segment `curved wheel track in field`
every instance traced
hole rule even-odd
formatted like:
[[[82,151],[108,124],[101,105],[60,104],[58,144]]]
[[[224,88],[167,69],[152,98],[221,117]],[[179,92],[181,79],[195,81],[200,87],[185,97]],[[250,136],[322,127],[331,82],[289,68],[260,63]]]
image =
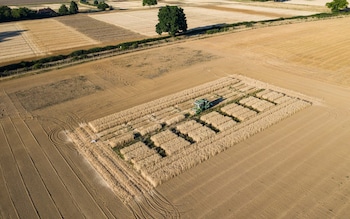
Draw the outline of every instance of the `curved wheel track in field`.
[[[133,213],[136,218],[180,218],[180,213],[175,205],[174,205],[168,200],[158,192],[154,190],[150,190],[147,194],[144,194],[141,196],[134,198],[133,201],[128,203],[128,205],[130,209]]]
[[[123,200],[136,217],[141,218],[155,218],[160,217],[167,218],[169,217],[174,218],[178,218],[179,214],[175,207],[168,201],[154,190],[151,185],[124,163],[125,162],[119,159],[113,150],[98,143],[100,142],[92,143],[86,143],[78,144],[78,151],[85,156],[92,166],[94,166],[101,174],[104,179],[108,182],[115,194]],[[88,133],[82,133],[78,132],[77,134],[70,133],[69,135],[75,139],[75,142],[82,142],[82,139],[87,137]]]
[[[53,127],[55,128],[51,128],[47,131],[43,126],[42,129],[49,137],[50,135],[50,140],[55,147],[54,147],[61,158],[64,162],[66,166],[70,170],[70,174],[74,177],[74,181],[76,181],[81,189],[87,194],[87,196],[92,203],[94,203],[95,207],[93,207],[98,209],[100,215],[105,215],[103,216],[107,217],[104,211],[101,207],[99,203],[97,203],[94,197],[90,191],[82,180],[77,173],[77,169],[73,167],[74,163],[74,162],[67,157],[64,153],[63,150],[67,148],[66,142],[64,140],[63,142],[61,137],[59,137],[60,134],[63,130],[56,126]],[[92,210],[85,209],[81,209],[82,213],[83,214],[90,211]],[[75,198],[77,194],[72,194]],[[82,200],[77,201],[78,203],[82,201]],[[70,151],[72,151],[71,148]]]
[[[55,144],[55,149],[60,155],[64,161],[74,174],[75,178],[73,181],[78,180],[80,185],[84,187],[84,189],[89,195],[101,213],[103,212],[104,217],[114,217],[117,215],[121,214],[120,209],[118,210],[113,208],[114,203],[109,203],[109,201],[97,202],[96,198],[103,200],[107,198],[103,196],[92,183],[99,183],[99,185],[103,186],[107,193],[110,188],[103,183],[98,182],[96,181],[101,180],[94,177],[91,178],[91,175],[87,175],[86,170],[82,169],[81,165],[87,165],[83,164],[87,161],[81,161],[82,163],[76,161],[73,159],[82,158],[76,154],[76,149],[71,143],[65,133],[65,130],[77,126],[81,123],[81,119],[74,114],[70,113],[59,117],[64,119],[59,119],[55,117],[40,117],[40,119],[45,120],[45,123],[49,123],[53,124],[49,127],[42,127],[42,130],[50,137],[49,139],[54,146]],[[89,211],[86,209],[82,209],[85,215]],[[77,200],[79,204],[83,200]],[[87,180],[83,177],[86,177],[90,180]],[[73,156],[69,154],[75,154]],[[92,215],[89,212],[88,215]]]

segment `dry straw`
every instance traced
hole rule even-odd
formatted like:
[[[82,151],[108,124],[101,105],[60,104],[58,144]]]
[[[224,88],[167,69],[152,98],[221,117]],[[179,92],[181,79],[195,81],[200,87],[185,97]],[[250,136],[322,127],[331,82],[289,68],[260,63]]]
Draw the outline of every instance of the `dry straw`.
[[[164,119],[167,126],[168,125],[172,125],[180,122],[181,121],[185,119],[185,118],[184,114],[175,114],[175,115],[168,117]]]
[[[156,186],[163,182],[200,163],[238,143],[248,138],[252,135],[266,128],[304,108],[311,105],[305,101],[295,100],[286,104],[281,107],[277,107],[273,112],[265,112],[260,114],[250,121],[246,123],[242,123],[234,129],[230,129],[213,136],[205,141],[193,144],[191,147],[186,147],[179,153],[174,154],[173,156],[164,158],[159,162],[152,166],[143,169],[142,172],[153,186]]]
[[[175,138],[177,138],[177,135],[169,130],[164,130],[166,131],[160,132],[158,133],[152,136],[151,135],[151,140],[153,141],[155,145],[159,147],[160,146],[165,143]]]
[[[233,119],[227,116],[225,116],[215,111],[212,112],[207,114],[201,117],[201,120],[213,126],[221,131],[223,131],[227,129],[232,128],[236,123]]]
[[[129,132],[129,133],[124,134],[114,137],[113,138],[108,140],[109,145],[112,147],[120,146],[125,144],[134,140],[134,134],[133,132]]]
[[[164,149],[167,155],[171,155],[178,151],[179,151],[184,148],[190,145],[191,143],[180,137],[177,137],[176,135],[176,137],[160,145],[160,147]]]
[[[162,125],[158,123],[154,123],[156,124],[150,124],[152,125],[146,124],[149,126],[141,127],[134,130],[137,131],[142,135],[144,136],[150,133],[161,129],[162,127]]]
[[[92,130],[96,133],[104,130],[139,118],[146,115],[151,114],[164,109],[164,108],[171,107],[177,104],[181,104],[182,103],[198,97],[215,91],[234,84],[236,84],[240,81],[232,77],[226,77],[224,78],[189,89],[183,91],[169,96],[152,101],[148,103],[137,106],[127,110],[123,111],[92,121],[88,123]]]
[[[187,110],[195,97],[211,97],[215,94],[227,96],[226,102],[233,99],[261,89],[261,87],[255,85],[256,82],[240,77],[240,81],[232,77],[228,77],[174,94],[100,119],[95,120],[70,132],[69,136],[76,145],[78,149],[97,170],[111,187],[113,191],[125,201],[167,180],[172,178],[242,141],[306,107],[310,106],[310,103],[294,97],[289,92],[282,92],[281,89],[268,88],[261,92],[257,93],[255,98],[251,95],[243,99],[237,104],[233,103],[222,107],[218,106],[217,110],[201,116],[200,118],[206,125],[192,120],[185,121],[184,111],[179,112],[179,109]],[[142,142],[135,143],[120,150],[126,161],[130,161],[136,170],[140,172],[144,179],[135,173],[106,145],[107,140],[111,146],[123,146],[132,139],[136,130],[143,136],[152,134],[151,139],[155,145],[164,149],[167,156],[162,158],[155,150],[150,148]],[[168,130],[158,132],[162,127],[161,122],[167,126],[171,126],[186,136],[187,140]],[[97,135],[106,141],[89,142]],[[217,133],[207,126],[209,124],[221,131]],[[235,122],[232,117],[239,118],[240,123]],[[191,144],[187,137],[192,138],[195,142]]]

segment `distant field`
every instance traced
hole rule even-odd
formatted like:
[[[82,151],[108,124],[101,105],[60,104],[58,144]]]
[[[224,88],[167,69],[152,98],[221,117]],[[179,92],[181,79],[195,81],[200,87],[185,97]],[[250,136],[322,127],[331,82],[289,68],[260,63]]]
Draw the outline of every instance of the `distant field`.
[[[37,47],[35,43],[32,42],[28,36],[28,31],[15,23],[11,22],[12,23],[0,24],[0,62],[4,61],[9,61],[15,59],[21,58],[25,58],[44,54],[41,49]]]
[[[81,14],[56,18],[18,22],[9,24],[21,31],[12,36],[7,31],[7,27],[0,25],[0,35],[6,35],[7,41],[0,43],[0,48],[2,55],[0,58],[0,63],[6,63],[31,58],[38,56],[52,54],[55,52],[69,52],[79,48],[83,48],[96,47],[96,45],[116,44],[123,42],[158,36],[155,30],[155,26],[158,22],[158,8],[166,4],[175,4],[172,2],[163,2],[158,4],[157,7],[142,7],[141,3],[137,1],[112,1],[111,4],[116,10],[110,12],[100,13]],[[319,12],[317,10],[306,6],[296,10],[299,7],[289,8],[290,5],[269,3],[262,4],[256,3],[233,2],[223,1],[218,3],[214,2],[185,1],[177,4],[183,8],[186,15],[189,30],[204,27],[220,24],[229,24],[237,22],[267,20],[282,17],[289,17],[299,15],[308,15]],[[12,5],[19,4],[35,9],[47,7],[57,10],[62,2],[68,1],[38,1],[11,1]],[[80,9],[85,10],[87,7],[79,5]],[[130,9],[141,9],[139,10],[128,10]],[[11,2],[5,1],[4,4]]]
[[[158,34],[155,31],[155,26],[158,22],[158,8],[148,10],[138,11],[117,12],[105,14],[100,14],[90,15],[92,18],[125,28],[138,33],[149,36],[154,36]],[[235,13],[224,11],[193,7],[184,7],[184,11],[187,19],[188,29],[192,29],[194,28],[217,24],[228,23],[232,23],[240,21],[249,20],[261,20],[268,19],[272,18],[268,16],[239,13]]]
[[[69,49],[71,48],[96,44],[97,42],[88,37],[81,33],[53,19],[43,19],[41,20],[37,20],[21,22],[20,23],[23,28],[29,32],[31,37],[44,51],[49,52],[60,50]]]
[[[53,19],[40,19],[42,20],[37,20],[0,24],[0,62],[7,62],[13,60],[23,59],[43,55],[50,54],[56,51],[97,44],[98,42],[88,37],[72,28],[61,23]]]
[[[0,5],[32,5],[36,4],[51,3],[60,3],[71,2],[68,0],[2,0],[0,3]]]
[[[325,6],[326,3],[332,1],[330,0],[290,0],[292,1],[288,1],[284,3],[291,4],[295,4],[310,5],[321,6]]]
[[[310,15],[316,13],[314,12],[302,11],[286,9],[251,6],[236,4],[225,4],[225,5],[215,6],[211,5],[191,7],[183,7],[187,19],[188,29],[192,29],[200,27],[209,26],[217,24],[227,24],[245,21],[254,21],[265,20],[282,17],[289,17],[299,15]],[[103,14],[93,14],[89,17],[105,22],[148,36],[153,36],[157,35],[155,31],[155,26],[158,22],[158,8],[148,10],[136,11],[115,12]]]
[[[137,38],[142,38],[146,37],[136,33],[117,26],[113,25],[97,20],[85,15],[80,14],[75,16],[68,16],[58,17],[57,20],[64,24],[73,28],[87,36],[97,41],[102,42],[113,42],[118,41],[133,40]]]
[[[117,26],[148,36],[154,36],[158,34],[155,31],[155,26],[158,21],[157,15],[158,13],[158,9],[151,9],[149,10],[122,12],[119,11],[110,13],[102,14],[95,14],[89,15],[91,18],[111,24]]]

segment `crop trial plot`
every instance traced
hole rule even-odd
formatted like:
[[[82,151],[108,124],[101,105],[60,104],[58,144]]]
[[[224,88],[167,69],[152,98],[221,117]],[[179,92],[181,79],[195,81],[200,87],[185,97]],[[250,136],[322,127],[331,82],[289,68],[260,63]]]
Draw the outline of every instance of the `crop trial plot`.
[[[134,170],[144,178],[149,188],[154,187],[174,177],[257,133],[303,109],[311,105],[311,101],[306,98],[292,92],[268,85],[236,75],[227,77],[159,99],[83,124],[78,128],[67,133],[81,152],[109,183],[113,184],[114,191],[121,197],[126,199],[133,196],[134,186],[114,186],[120,179],[119,172],[115,172],[116,162],[123,160],[133,166]],[[192,109],[190,102],[203,97],[209,98],[212,104],[210,108],[205,110],[198,114]]]

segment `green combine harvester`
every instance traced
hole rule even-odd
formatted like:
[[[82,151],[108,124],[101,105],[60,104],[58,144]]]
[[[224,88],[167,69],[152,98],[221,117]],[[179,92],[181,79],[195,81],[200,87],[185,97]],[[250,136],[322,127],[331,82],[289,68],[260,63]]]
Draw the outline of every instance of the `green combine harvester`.
[[[196,114],[200,114],[203,111],[210,108],[212,105],[210,101],[206,99],[199,99],[194,102],[194,112],[195,110]]]

